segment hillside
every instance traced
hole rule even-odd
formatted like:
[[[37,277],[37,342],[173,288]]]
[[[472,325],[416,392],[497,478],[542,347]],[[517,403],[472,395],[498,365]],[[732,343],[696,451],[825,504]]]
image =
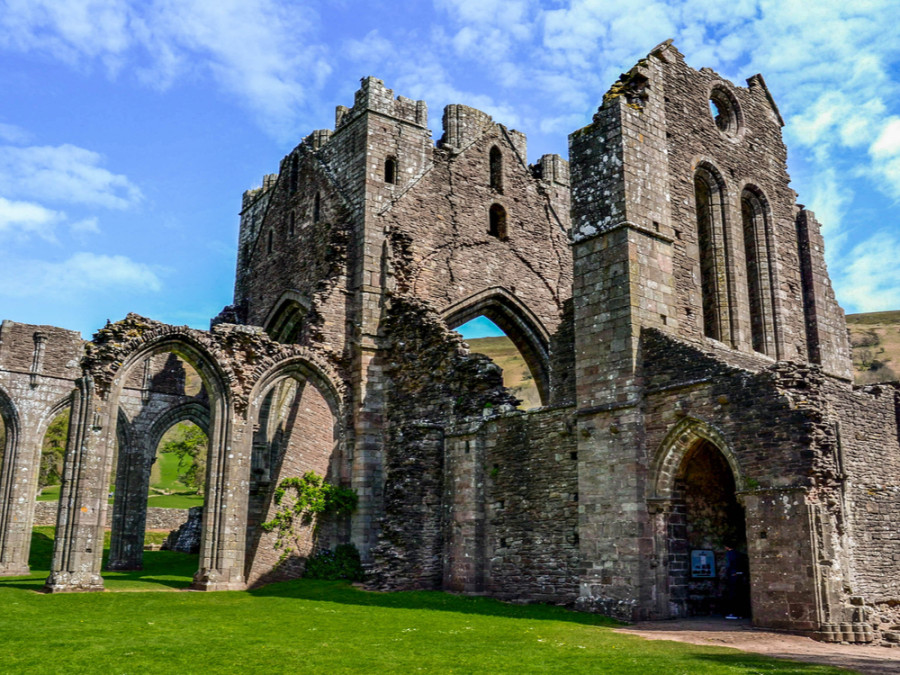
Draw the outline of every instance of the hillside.
[[[860,384],[900,380],[900,310],[874,313],[851,314],[846,317],[851,340],[853,363],[855,371],[855,381]]]
[[[471,352],[482,354],[488,357],[503,370],[503,380],[505,385],[512,390],[513,394],[522,401],[519,407],[524,410],[541,406],[538,392],[531,374],[524,360],[511,340],[505,336],[499,337],[467,339]]]

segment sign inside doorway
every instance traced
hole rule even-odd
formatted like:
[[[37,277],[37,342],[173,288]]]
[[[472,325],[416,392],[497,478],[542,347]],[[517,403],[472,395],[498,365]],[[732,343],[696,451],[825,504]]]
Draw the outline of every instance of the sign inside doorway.
[[[695,549],[691,551],[691,578],[713,578],[716,576],[715,563],[715,555],[713,550],[705,549]]]

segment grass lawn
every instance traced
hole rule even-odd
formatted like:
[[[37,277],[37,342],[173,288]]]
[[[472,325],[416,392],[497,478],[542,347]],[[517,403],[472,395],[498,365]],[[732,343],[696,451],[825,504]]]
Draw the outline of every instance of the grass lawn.
[[[196,506],[203,506],[204,502],[204,496],[191,492],[183,492],[166,495],[153,495],[149,496],[147,503],[149,507],[173,508],[180,509],[187,509]]]
[[[369,593],[339,582],[298,581],[271,585],[251,592],[160,592],[44,595],[36,593],[46,575],[51,528],[40,528],[35,534],[31,576],[0,580],[0,673],[248,673],[265,672],[466,673],[601,673],[667,674],[776,673],[803,675],[822,675],[843,672],[833,668],[779,661],[732,650],[642,639],[610,632],[611,620],[552,607],[508,605],[483,598],[460,597],[436,592]],[[146,552],[144,571],[105,575],[109,590],[156,590],[188,585],[197,557],[162,552]]]
[[[61,485],[55,485],[51,486],[48,486],[43,489],[37,497],[36,501],[58,501],[60,496]]]

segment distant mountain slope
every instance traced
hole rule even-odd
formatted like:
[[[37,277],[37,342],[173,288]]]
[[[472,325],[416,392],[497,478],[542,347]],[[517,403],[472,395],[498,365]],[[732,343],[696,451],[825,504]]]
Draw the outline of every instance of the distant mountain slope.
[[[853,363],[855,371],[855,381],[860,384],[900,380],[900,314],[900,310],[871,313],[851,314],[846,317],[851,340]]]
[[[505,336],[498,337],[470,339],[466,341],[469,345],[471,352],[482,354],[488,357],[503,370],[503,377],[504,383],[522,403],[518,406],[524,410],[541,406],[539,395],[532,376],[524,360],[511,340]]]

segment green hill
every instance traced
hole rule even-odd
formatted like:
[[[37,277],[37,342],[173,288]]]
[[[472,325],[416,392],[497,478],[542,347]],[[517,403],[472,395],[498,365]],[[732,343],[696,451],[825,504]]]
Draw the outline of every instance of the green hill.
[[[533,378],[523,358],[511,340],[505,336],[500,337],[480,338],[467,340],[471,352],[482,354],[488,357],[503,370],[503,377],[504,385],[512,390],[513,394],[522,401],[519,407],[524,410],[541,406],[539,394]]]
[[[893,381],[900,379],[900,317],[900,310],[870,313],[852,314],[846,316],[851,342],[853,363],[855,372],[854,379],[859,384]]]

